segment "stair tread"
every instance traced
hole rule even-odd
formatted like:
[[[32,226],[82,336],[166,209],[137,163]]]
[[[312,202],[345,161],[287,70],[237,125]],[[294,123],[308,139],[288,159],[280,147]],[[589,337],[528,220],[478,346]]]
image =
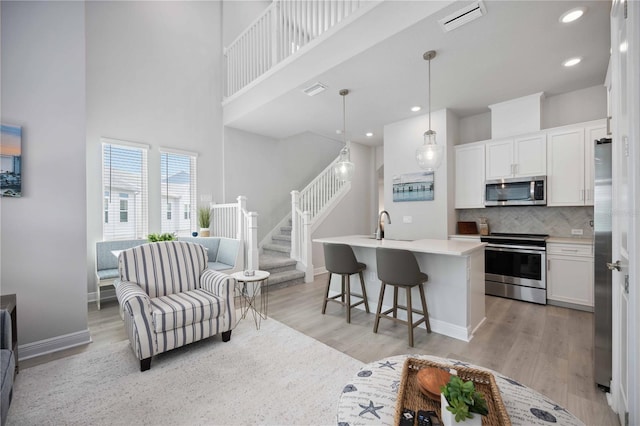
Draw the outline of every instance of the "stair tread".
[[[291,242],[291,236],[289,235],[273,235],[272,238],[272,240],[277,241],[284,241]]]
[[[262,255],[259,259],[259,264],[261,269],[263,270],[272,268],[276,268],[288,266],[294,266],[298,263],[296,260],[286,257],[278,256]]]
[[[268,243],[263,245],[263,249],[281,252],[286,253],[290,253],[291,247],[283,244]]]

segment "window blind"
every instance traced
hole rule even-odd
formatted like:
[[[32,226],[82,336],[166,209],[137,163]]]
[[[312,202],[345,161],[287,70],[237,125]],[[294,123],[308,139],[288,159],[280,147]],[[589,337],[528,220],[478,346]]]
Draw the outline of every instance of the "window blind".
[[[103,189],[103,240],[110,240],[146,238],[148,233],[148,216],[147,147],[134,145],[123,141],[117,141],[102,139]]]
[[[196,213],[196,166],[197,158],[196,154],[161,150],[161,229],[162,233],[174,233],[178,236],[189,236],[196,228],[197,220]]]

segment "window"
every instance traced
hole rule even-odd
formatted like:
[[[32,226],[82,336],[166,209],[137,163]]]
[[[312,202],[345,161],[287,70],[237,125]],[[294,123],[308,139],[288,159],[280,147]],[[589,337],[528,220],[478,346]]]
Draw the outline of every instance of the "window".
[[[148,231],[148,209],[147,158],[148,146],[128,142],[102,138],[102,149],[104,209],[103,240],[146,238]]]
[[[119,195],[120,199],[120,222],[123,223],[127,223],[128,221],[128,194],[124,193],[120,193]]]
[[[161,201],[162,215],[161,232],[166,233],[174,233],[179,236],[189,236],[196,228],[195,218],[190,213],[195,210],[196,200],[196,154],[168,149],[161,149]],[[180,206],[184,206],[184,214],[180,215]],[[176,211],[174,216],[173,214],[174,206]]]

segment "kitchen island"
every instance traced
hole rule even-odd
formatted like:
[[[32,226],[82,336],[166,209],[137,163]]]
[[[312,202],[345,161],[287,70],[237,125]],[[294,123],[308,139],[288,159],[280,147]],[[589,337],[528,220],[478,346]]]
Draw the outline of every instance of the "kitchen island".
[[[365,281],[369,304],[374,311],[377,305],[380,288],[376,267],[376,247],[408,250],[414,253],[422,272],[426,273],[429,279],[425,286],[429,314],[432,331],[465,341],[470,341],[475,331],[485,320],[484,243],[472,241],[440,240],[426,239],[411,241],[393,240],[389,239],[377,240],[369,236],[358,235],[314,239],[314,243],[338,243],[350,245],[353,249],[357,260],[366,264]],[[331,284],[330,295],[338,294],[341,287],[340,275],[333,274]],[[383,310],[390,308],[393,292],[392,288],[386,288]],[[419,300],[418,289],[414,288],[413,300]],[[404,295],[400,292],[399,303],[405,304]],[[399,311],[399,317],[406,319],[406,312]],[[358,284],[351,286],[357,290]],[[362,304],[357,309],[363,309]]]

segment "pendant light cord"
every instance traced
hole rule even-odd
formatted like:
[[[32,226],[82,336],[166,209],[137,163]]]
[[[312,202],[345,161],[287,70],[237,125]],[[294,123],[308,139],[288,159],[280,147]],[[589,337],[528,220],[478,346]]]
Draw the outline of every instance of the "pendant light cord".
[[[341,96],[343,97],[343,127],[342,131],[343,135],[343,141],[346,147],[347,143],[346,136],[346,94]]]
[[[429,118],[428,116],[429,122],[429,130],[431,130],[431,86],[430,79],[431,73],[430,69],[431,59],[429,59],[428,62],[428,106]]]

